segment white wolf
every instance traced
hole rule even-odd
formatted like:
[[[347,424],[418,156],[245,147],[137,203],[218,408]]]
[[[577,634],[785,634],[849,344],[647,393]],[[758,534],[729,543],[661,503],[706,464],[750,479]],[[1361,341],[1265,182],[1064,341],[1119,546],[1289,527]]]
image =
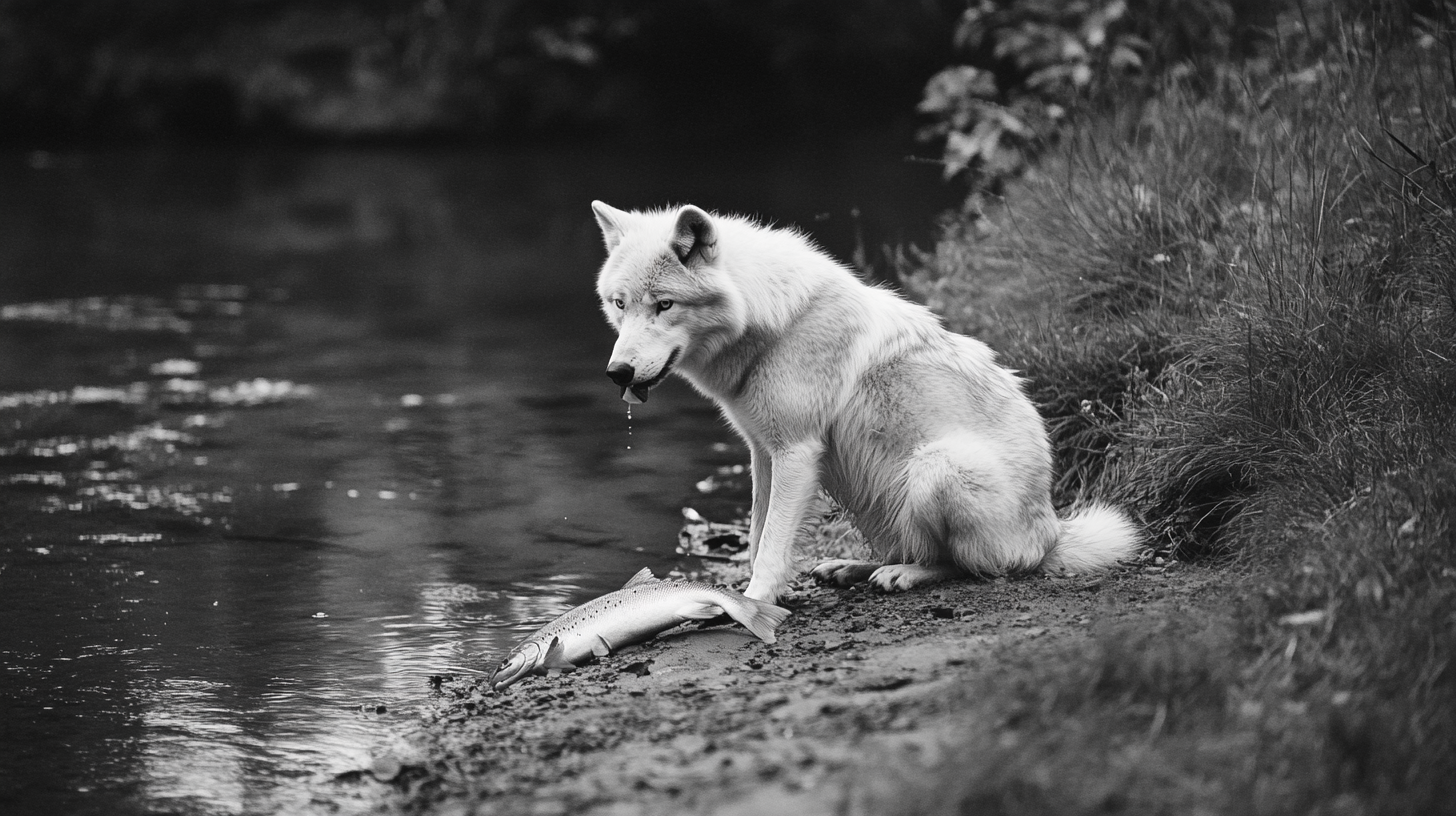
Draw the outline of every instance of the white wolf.
[[[750,448],[752,485],[750,597],[775,603],[786,591],[794,571],[791,545],[820,486],[849,511],[881,562],[831,560],[812,569],[817,580],[845,585],[867,579],[884,590],[901,590],[954,577],[1032,571],[1080,572],[1104,568],[1136,552],[1138,530],[1120,510],[1094,504],[1059,521],[1050,500],[1051,451],[1043,423],[1014,373],[997,365],[988,345],[945,330],[931,312],[884,289],[866,285],[797,232],[763,227],[739,217],[710,214],[694,206],[646,212],[624,212],[597,201],[592,205],[609,253],[596,282],[603,310],[619,334],[606,371],[629,402],[641,402],[670,372],[679,374],[716,403]]]

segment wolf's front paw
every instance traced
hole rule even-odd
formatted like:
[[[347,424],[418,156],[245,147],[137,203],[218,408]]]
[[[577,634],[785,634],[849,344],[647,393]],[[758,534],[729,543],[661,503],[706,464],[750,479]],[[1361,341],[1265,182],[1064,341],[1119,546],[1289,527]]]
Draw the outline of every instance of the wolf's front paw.
[[[844,587],[865,581],[880,565],[876,563],[850,559],[835,559],[820,563],[811,570],[811,577],[819,583]]]
[[[869,578],[870,583],[878,589],[889,592],[906,591],[923,585],[941,582],[959,576],[961,571],[951,567],[925,566],[914,564],[891,564],[878,567]]]

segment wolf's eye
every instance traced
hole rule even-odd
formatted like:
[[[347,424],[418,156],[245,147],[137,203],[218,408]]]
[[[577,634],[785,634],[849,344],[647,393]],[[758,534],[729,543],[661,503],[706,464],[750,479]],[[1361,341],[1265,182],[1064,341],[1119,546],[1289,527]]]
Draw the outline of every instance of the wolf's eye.
[[[614,306],[620,310],[625,308],[624,301],[620,298],[613,298],[611,302],[612,302]]]
[[[669,309],[674,305],[674,301],[665,299],[657,302],[657,311],[660,313]]]

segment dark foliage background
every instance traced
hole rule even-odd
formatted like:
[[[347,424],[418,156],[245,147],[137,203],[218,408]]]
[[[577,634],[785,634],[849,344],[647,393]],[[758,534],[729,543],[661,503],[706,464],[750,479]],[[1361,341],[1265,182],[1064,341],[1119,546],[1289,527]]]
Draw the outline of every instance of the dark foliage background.
[[[0,136],[10,141],[292,137],[332,140],[557,137],[628,131],[641,138],[746,138],[768,131],[778,135],[908,119],[925,78],[950,61],[952,44],[945,35],[965,5],[954,0],[691,0],[637,4],[620,0],[304,0],[217,0],[201,4],[191,0],[0,0]]]

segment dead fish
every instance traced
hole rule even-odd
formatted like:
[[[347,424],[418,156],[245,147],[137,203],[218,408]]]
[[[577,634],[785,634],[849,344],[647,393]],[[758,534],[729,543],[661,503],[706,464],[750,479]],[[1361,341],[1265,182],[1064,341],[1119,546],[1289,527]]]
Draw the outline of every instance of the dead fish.
[[[734,591],[701,582],[657,579],[648,568],[641,569],[622,588],[574,608],[538,630],[510,652],[489,681],[494,690],[500,691],[532,673],[544,674],[548,669],[571,670],[594,657],[603,657],[622,647],[647,640],[686,621],[708,619],[726,613],[766,643],[775,643],[775,628],[790,614],[787,609],[746,597]]]

